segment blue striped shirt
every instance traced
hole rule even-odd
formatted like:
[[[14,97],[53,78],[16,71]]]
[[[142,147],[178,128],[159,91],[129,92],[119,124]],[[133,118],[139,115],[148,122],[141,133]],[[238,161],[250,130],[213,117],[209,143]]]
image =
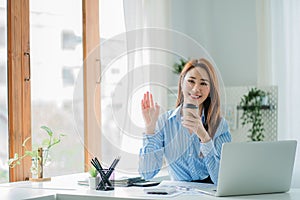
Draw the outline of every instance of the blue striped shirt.
[[[198,180],[202,180],[210,176],[211,180],[216,184],[218,180],[219,162],[220,161],[221,149],[223,143],[232,141],[228,125],[223,117],[219,124],[217,130],[213,139],[206,143],[201,143],[196,133],[190,134],[187,128],[183,127],[181,123],[181,113],[180,115],[181,105],[174,110],[169,111],[159,117],[156,127],[155,134],[144,134],[143,142],[143,146],[140,150],[139,163],[139,172],[143,178],[147,180],[153,178],[160,170],[162,166],[164,156],[172,180],[187,181]]]

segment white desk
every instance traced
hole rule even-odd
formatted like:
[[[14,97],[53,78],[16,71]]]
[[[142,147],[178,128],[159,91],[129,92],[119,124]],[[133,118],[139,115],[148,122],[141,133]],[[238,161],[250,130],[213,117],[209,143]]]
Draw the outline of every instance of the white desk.
[[[35,199],[48,200],[78,200],[111,199],[115,200],[128,199],[170,199],[181,200],[185,199],[192,200],[199,200],[203,199],[214,200],[255,200],[300,200],[300,188],[297,189],[293,188],[289,192],[285,193],[257,195],[226,197],[214,197],[202,194],[190,195],[182,193],[178,195],[169,197],[165,195],[159,195],[153,196],[144,194],[143,189],[145,188],[133,187],[116,187],[114,191],[102,191],[90,190],[88,186],[82,186],[77,184],[77,180],[84,180],[89,174],[74,174],[76,175],[71,175],[52,177],[52,180],[48,182],[19,182],[3,184],[0,184],[0,194],[1,200]]]

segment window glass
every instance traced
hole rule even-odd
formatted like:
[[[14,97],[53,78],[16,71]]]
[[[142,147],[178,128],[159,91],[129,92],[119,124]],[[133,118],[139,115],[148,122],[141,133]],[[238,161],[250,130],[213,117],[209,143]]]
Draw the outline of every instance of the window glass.
[[[8,157],[8,116],[7,93],[7,39],[7,17],[6,0],[0,0],[0,56],[0,111],[0,147],[1,145],[0,152],[0,183],[8,182],[8,167],[7,163]]]
[[[31,62],[31,78],[32,134],[33,137],[32,144],[35,145],[41,144],[43,139],[48,138],[47,133],[39,127],[46,125],[53,131],[55,136],[59,134],[65,134],[60,143],[52,147],[49,152],[50,154],[49,166],[44,169],[44,176],[52,176],[79,172],[83,172],[84,168],[84,153],[83,136],[77,129],[73,114],[73,105],[74,101],[73,96],[74,85],[78,79],[83,80],[79,76],[82,65],[83,56],[82,45],[82,0],[54,0],[50,1],[46,0],[30,0],[30,28]],[[83,104],[81,103],[81,109],[83,109]],[[84,124],[83,119],[80,123]]]

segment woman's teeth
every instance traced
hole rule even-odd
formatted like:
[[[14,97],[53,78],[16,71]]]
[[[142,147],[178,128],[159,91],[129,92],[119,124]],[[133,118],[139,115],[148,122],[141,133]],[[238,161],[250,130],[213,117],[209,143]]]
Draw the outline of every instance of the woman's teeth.
[[[189,95],[194,99],[198,99],[202,96],[195,95]]]

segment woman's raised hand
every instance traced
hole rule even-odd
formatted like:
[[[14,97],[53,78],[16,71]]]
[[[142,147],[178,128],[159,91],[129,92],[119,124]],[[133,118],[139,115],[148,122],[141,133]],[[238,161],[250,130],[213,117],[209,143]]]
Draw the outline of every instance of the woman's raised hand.
[[[146,134],[154,134],[156,123],[158,119],[159,115],[160,106],[156,103],[154,104],[153,98],[151,93],[147,92],[148,93],[145,93],[143,98],[141,102],[141,105],[142,113],[146,128],[145,131]]]

